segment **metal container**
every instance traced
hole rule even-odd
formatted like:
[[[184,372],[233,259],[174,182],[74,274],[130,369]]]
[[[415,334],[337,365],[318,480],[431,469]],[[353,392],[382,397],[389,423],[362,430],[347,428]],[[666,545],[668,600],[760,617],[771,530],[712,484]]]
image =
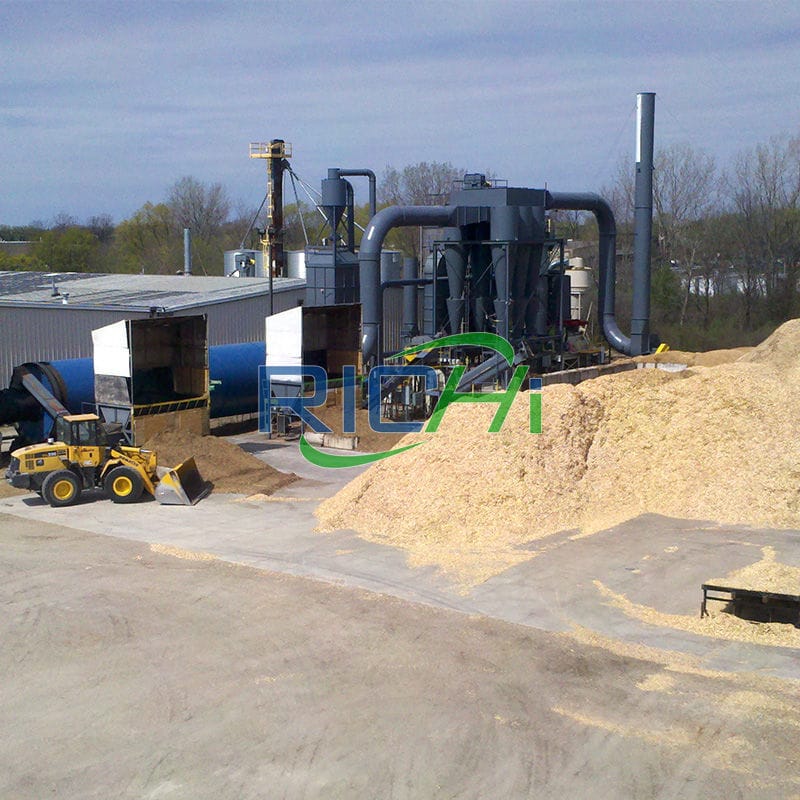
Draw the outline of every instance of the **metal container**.
[[[306,279],[306,268],[305,251],[286,251],[284,255],[287,271],[287,277],[291,278]]]
[[[265,346],[263,342],[223,345],[209,348],[209,365],[211,388],[210,418],[218,418],[253,413],[258,411],[258,368],[265,363]]]

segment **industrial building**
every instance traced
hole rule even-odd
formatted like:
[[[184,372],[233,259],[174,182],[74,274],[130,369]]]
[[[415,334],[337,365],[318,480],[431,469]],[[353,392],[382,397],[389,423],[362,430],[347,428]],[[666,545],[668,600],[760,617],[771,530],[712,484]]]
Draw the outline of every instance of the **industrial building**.
[[[0,328],[4,342],[0,355],[0,380],[5,385],[16,365],[29,362],[92,357],[92,330],[123,320],[206,315],[208,322],[208,344],[215,345],[264,341],[264,318],[272,311],[276,313],[300,305],[305,296],[305,281],[291,278],[274,278],[270,303],[270,280],[257,278],[234,280],[222,277],[24,272],[0,272]]]

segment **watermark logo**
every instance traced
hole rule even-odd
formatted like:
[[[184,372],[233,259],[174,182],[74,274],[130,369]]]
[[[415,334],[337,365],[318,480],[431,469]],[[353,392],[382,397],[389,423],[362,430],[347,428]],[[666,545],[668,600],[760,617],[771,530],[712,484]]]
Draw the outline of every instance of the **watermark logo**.
[[[527,365],[514,365],[514,349],[506,339],[491,333],[467,333],[448,336],[406,348],[394,356],[407,362],[371,368],[367,378],[368,424],[373,431],[389,433],[436,433],[448,407],[455,403],[496,403],[498,407],[487,432],[495,433],[501,430],[515,397],[523,385],[529,370]],[[496,355],[491,359],[497,368],[515,368],[505,391],[484,392],[458,391],[467,368],[461,364],[453,368],[427,422],[419,421],[388,421],[381,418],[381,390],[390,383],[397,385],[411,377],[424,378],[426,393],[436,393],[440,389],[438,372],[429,364],[408,362],[422,359],[435,350],[454,346],[463,347],[470,346],[493,350]],[[280,408],[298,417],[308,429],[318,433],[331,433],[331,429],[310,410],[326,404],[329,383],[326,370],[313,364],[259,367],[259,415],[260,431],[270,431],[272,409]],[[302,435],[300,441],[300,451],[308,461],[318,466],[333,468],[358,466],[381,460],[420,446],[423,442],[376,453],[353,455],[335,455],[318,450]],[[349,364],[342,369],[342,430],[345,435],[356,435],[356,407],[359,388],[355,367]],[[529,433],[541,433],[541,378],[530,378],[529,383]],[[313,389],[309,395],[303,396],[303,383],[312,383]]]

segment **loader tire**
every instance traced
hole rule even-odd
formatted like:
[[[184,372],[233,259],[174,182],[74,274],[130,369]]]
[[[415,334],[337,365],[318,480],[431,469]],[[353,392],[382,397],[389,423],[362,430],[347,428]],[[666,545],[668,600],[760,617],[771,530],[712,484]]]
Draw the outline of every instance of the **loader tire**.
[[[118,466],[111,470],[105,478],[104,488],[107,495],[114,503],[133,503],[139,500],[143,491],[144,483],[138,472],[130,467]]]
[[[58,470],[47,475],[42,483],[41,494],[44,500],[52,507],[62,507],[74,504],[77,500],[81,491],[80,483],[76,475],[68,470]]]

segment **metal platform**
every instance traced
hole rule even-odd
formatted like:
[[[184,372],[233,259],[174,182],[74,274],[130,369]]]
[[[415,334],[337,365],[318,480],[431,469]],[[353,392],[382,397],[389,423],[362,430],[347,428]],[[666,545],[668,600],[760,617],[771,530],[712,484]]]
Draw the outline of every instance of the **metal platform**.
[[[707,605],[708,599],[733,604],[733,615],[740,616],[742,611],[758,612],[758,616],[766,617],[768,621],[791,622],[800,629],[800,595],[793,595],[723,586],[715,584],[702,584],[703,598],[701,606],[701,617],[708,616]]]

